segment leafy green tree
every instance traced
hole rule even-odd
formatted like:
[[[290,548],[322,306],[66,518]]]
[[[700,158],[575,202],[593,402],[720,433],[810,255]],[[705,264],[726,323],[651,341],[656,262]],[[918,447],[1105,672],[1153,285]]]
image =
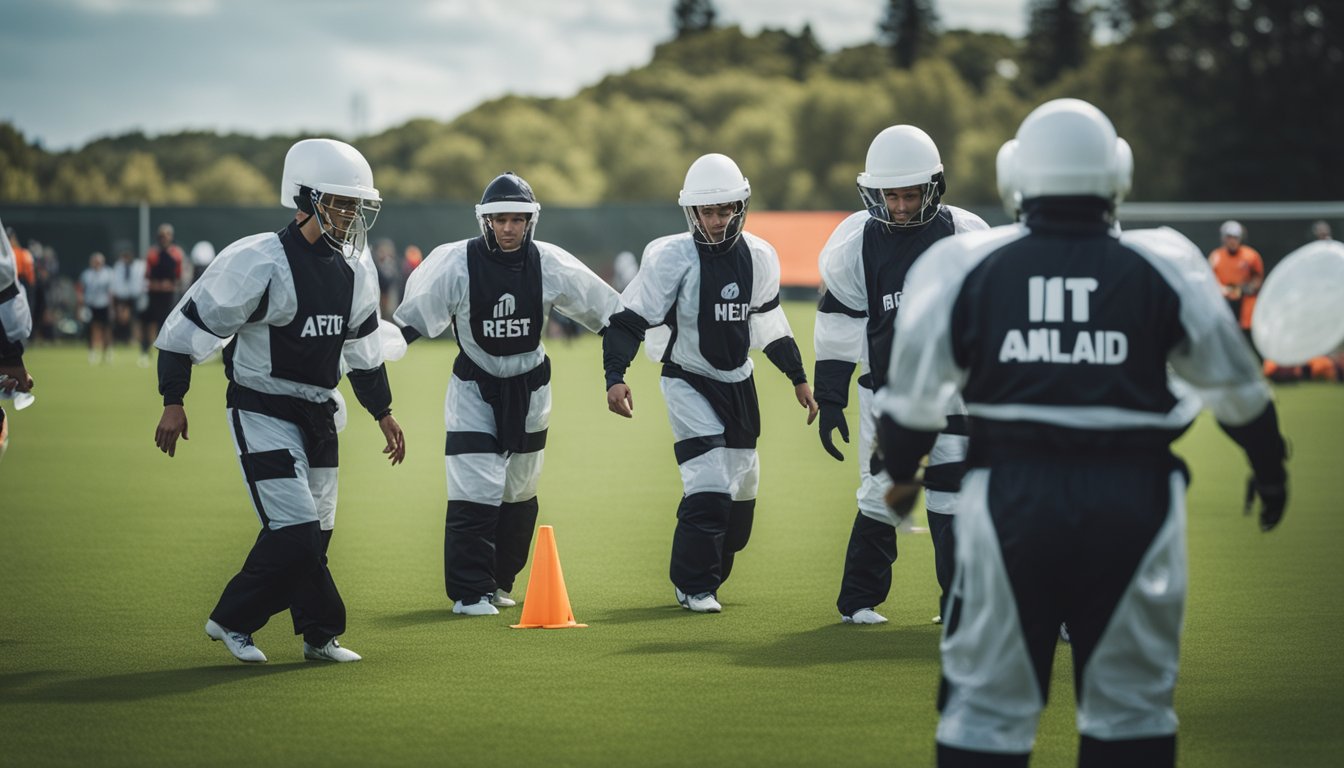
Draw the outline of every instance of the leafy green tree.
[[[46,189],[45,202],[63,204],[94,205],[107,205],[123,202],[101,170],[95,167],[81,169],[72,163],[63,163],[58,166],[52,179]]]
[[[1115,30],[1159,65],[1147,87],[1172,98],[1184,107],[1177,120],[1167,125],[1171,149],[1165,152],[1161,161],[1181,175],[1181,196],[1198,200],[1338,199],[1344,156],[1339,137],[1344,135],[1344,109],[1338,108],[1338,72],[1344,69],[1344,12],[1338,3],[1323,3],[1318,0],[1241,0],[1231,3],[1208,0],[1113,0],[1109,8]]]
[[[792,65],[791,77],[799,81],[805,81],[815,66],[823,58],[824,50],[816,39],[811,24],[807,22],[797,35],[789,35],[786,31],[787,40],[784,46],[784,52],[788,57]]]
[[[259,205],[274,204],[278,198],[279,181],[273,182],[249,163],[236,155],[224,155],[190,177],[190,186],[195,192],[196,202],[204,204],[244,204]]]
[[[879,39],[891,49],[891,61],[898,68],[909,69],[916,61],[934,48],[938,34],[938,19],[933,0],[888,0],[886,10],[879,27]]]
[[[1002,78],[1000,67],[1007,61],[1010,70],[1015,66],[1011,63],[1021,57],[1021,42],[1004,34],[975,32],[967,30],[948,30],[939,38],[938,57],[946,60],[956,69],[961,79],[979,92],[984,92],[994,80]]]
[[[1083,0],[1034,0],[1030,3],[1024,58],[1027,72],[1036,85],[1050,84],[1063,73],[1081,66],[1091,46],[1090,42],[1093,29],[1090,9]]]

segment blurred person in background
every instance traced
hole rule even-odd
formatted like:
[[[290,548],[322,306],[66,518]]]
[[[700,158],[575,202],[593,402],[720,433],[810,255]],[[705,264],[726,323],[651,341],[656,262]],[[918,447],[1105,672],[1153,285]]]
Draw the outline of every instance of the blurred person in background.
[[[1257,294],[1264,280],[1265,272],[1261,255],[1253,248],[1245,244],[1245,229],[1239,222],[1230,220],[1224,222],[1219,229],[1223,244],[1209,253],[1208,260],[1222,289],[1223,297],[1249,342],[1251,322]]]
[[[857,365],[863,365],[859,381],[858,507],[848,543],[837,606],[844,623],[879,624],[888,620],[875,610],[888,597],[897,555],[897,518],[884,502],[891,481],[880,466],[874,466],[877,424],[872,395],[885,384],[896,319],[903,302],[906,276],[916,259],[934,243],[955,234],[989,228],[979,216],[941,202],[946,186],[940,153],[932,138],[916,126],[898,125],[882,130],[869,145],[864,170],[856,180],[864,208],[838,224],[818,258],[824,291],[815,320],[815,395],[821,410],[818,423],[821,446],[838,461],[844,458],[833,442],[832,431],[849,441],[849,430],[843,411],[847,405],[851,378]],[[949,425],[934,447],[924,479],[927,516],[935,553],[935,572],[941,589],[939,622],[950,586],[955,542],[953,523],[956,495],[964,469],[968,425],[960,399],[953,401]]]
[[[619,292],[623,292],[628,285],[633,281],[639,269],[639,264],[634,254],[630,251],[622,251],[615,258],[613,265],[613,287]]]
[[[194,283],[215,259],[216,252],[212,242],[202,240],[193,245],[188,258],[185,263],[191,265],[191,276],[188,284]]]
[[[143,261],[137,259],[129,243],[120,243],[117,247],[118,259],[111,269],[113,276],[112,288],[113,314],[113,338],[118,344],[133,340],[138,342],[140,330],[137,316],[139,303],[146,295],[145,265]]]
[[[732,572],[736,554],[747,546],[753,526],[760,472],[756,447],[760,432],[760,412],[749,349],[761,348],[772,364],[792,382],[795,399],[807,412],[808,425],[818,413],[797,344],[779,300],[780,263],[773,245],[743,230],[751,196],[751,185],[732,158],[717,153],[700,156],[689,168],[678,198],[689,231],[653,240],[645,249],[640,271],[621,296],[622,309],[604,334],[603,353],[609,411],[626,418],[633,418],[633,396],[623,377],[643,342],[664,362],[660,382],[675,442],[674,449],[684,491],[677,508],[669,570],[677,604],[695,613],[720,613],[719,591]],[[648,335],[647,329],[667,325]]]
[[[447,501],[444,538],[444,580],[453,613],[471,616],[496,615],[499,608],[517,605],[511,594],[516,576],[526,564],[539,510],[537,494],[551,414],[550,360],[542,340],[545,321],[552,309],[600,332],[620,308],[619,295],[573,255],[557,245],[534,239],[541,207],[527,181],[507,171],[488,183],[475,210],[481,236],[437,246],[409,276],[404,299],[394,314],[408,343],[424,336],[435,338],[453,326],[459,345],[444,400]]]
[[[1048,695],[1060,624],[1067,621],[1073,660],[1080,768],[1135,766],[1169,768],[1175,764],[1177,723],[1174,696],[1187,591],[1186,492],[1190,473],[1170,446],[1198,416],[1206,392],[1219,425],[1246,452],[1253,474],[1249,491],[1260,500],[1259,528],[1267,533],[1280,523],[1287,501],[1286,455],[1274,405],[1253,354],[1225,308],[1198,247],[1171,228],[1117,232],[1114,209],[1131,187],[1132,153],[1103,112],[1077,99],[1056,99],[1033,110],[998,155],[999,188],[1022,222],[944,239],[932,246],[911,270],[897,323],[887,385],[878,395],[884,463],[894,482],[887,501],[897,510],[915,497],[917,466],[947,423],[948,402],[959,393],[972,419],[967,472],[958,498],[956,568],[943,631],[936,760],[942,768],[1027,767]],[[1169,368],[1192,386],[1174,386]]]
[[[76,287],[77,311],[81,321],[86,325],[88,332],[88,358],[91,365],[112,360],[110,318],[114,272],[106,266],[105,257],[100,251],[90,255],[89,265],[81,274]]]
[[[403,271],[397,257],[397,250],[393,240],[386,238],[381,238],[375,242],[372,251],[373,258],[378,274],[380,297],[380,316],[390,320],[396,308],[399,304],[404,283]]]
[[[1323,220],[1319,220],[1313,223],[1312,230],[1314,240],[1323,240],[1328,241],[1333,240],[1332,229],[1329,223]]]
[[[176,303],[178,292],[182,285],[185,256],[183,251],[174,241],[174,226],[164,222],[157,230],[157,244],[149,249],[145,258],[148,302],[143,319],[143,334],[141,346],[141,362],[147,365],[149,358],[149,346],[157,337],[159,330]]]
[[[39,325],[39,314],[45,307],[45,302],[40,300],[38,295],[42,290],[38,285],[38,279],[36,259],[32,251],[22,246],[16,231],[13,227],[6,227],[5,233],[9,249],[13,256],[16,281],[25,288],[28,298],[28,305],[31,316],[30,320],[34,326]]]
[[[224,249],[169,316],[158,339],[158,377],[164,408],[154,436],[157,448],[173,457],[179,440],[188,440],[188,422],[184,405],[193,367],[226,344],[227,414],[239,463],[261,528],[240,571],[229,581],[205,625],[205,633],[242,662],[267,661],[251,637],[275,614],[288,609],[306,660],[354,663],[362,658],[336,640],[346,630],[346,609],[327,562],[337,509],[339,396],[336,390],[344,371],[359,402],[378,423],[391,465],[401,464],[406,452],[403,432],[391,412],[392,397],[378,332],[376,274],[363,244],[382,201],[368,163],[353,146],[329,139],[306,139],[293,144],[286,155],[280,188],[281,204],[298,210],[285,229],[245,237]]]

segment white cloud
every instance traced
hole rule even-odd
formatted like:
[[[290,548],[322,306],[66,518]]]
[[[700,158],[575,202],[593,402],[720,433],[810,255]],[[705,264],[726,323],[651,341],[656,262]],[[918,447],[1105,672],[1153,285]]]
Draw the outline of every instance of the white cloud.
[[[351,129],[351,103],[358,96],[368,104],[367,130],[381,130],[417,116],[450,119],[485,100],[511,93],[564,97],[604,77],[642,65],[672,33],[672,0],[515,0],[511,2],[465,2],[277,0],[19,0],[0,29],[0,117],[53,149],[81,145],[94,137],[140,129],[153,134],[187,129],[233,130],[260,135],[312,131],[345,134]],[[749,34],[768,26],[796,31],[809,22],[822,45],[832,49],[873,40],[884,3],[874,0],[716,0],[720,22],[740,24]],[[1024,24],[1024,0],[940,0],[938,7],[945,27],[1013,29]]]

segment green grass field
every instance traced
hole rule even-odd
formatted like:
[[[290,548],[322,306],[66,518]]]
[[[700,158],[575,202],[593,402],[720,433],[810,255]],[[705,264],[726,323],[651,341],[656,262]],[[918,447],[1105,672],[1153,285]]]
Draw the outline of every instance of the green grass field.
[[[38,385],[36,406],[14,415],[10,450],[0,467],[0,765],[547,765],[920,766],[932,764],[939,633],[931,546],[926,535],[902,536],[887,626],[841,626],[834,606],[858,473],[850,445],[843,465],[825,456],[784,378],[766,363],[757,367],[763,412],[762,485],[754,536],[723,591],[720,615],[692,615],[674,604],[666,564],[680,487],[654,365],[641,356],[631,375],[637,418],[628,422],[605,412],[598,340],[590,335],[569,346],[553,340],[555,406],[541,489],[541,524],[554,524],[569,595],[583,630],[513,630],[520,607],[486,618],[452,617],[442,588],[441,545],[444,506],[442,400],[455,345],[423,341],[391,369],[396,413],[407,433],[410,454],[404,466],[386,467],[376,426],[360,412],[342,436],[341,502],[331,564],[350,611],[345,643],[366,657],[354,666],[305,663],[287,616],[279,616],[255,636],[271,663],[244,667],[201,633],[204,619],[255,537],[257,524],[237,468],[223,413],[223,371],[218,363],[197,367],[188,404],[191,438],[171,460],[151,440],[160,410],[153,370],[138,369],[129,350],[108,366],[90,367],[81,348],[38,348],[27,357]],[[1246,466],[1239,450],[1205,417],[1177,446],[1195,473],[1189,507],[1191,590],[1177,696],[1182,766],[1338,766],[1344,743],[1338,719],[1344,706],[1344,557],[1344,387],[1304,385],[1278,389],[1281,419],[1294,447],[1291,506],[1280,530],[1265,536],[1239,511]],[[1076,755],[1070,660],[1062,644],[1033,766],[1072,766]],[[806,358],[811,360],[811,307],[787,306]]]

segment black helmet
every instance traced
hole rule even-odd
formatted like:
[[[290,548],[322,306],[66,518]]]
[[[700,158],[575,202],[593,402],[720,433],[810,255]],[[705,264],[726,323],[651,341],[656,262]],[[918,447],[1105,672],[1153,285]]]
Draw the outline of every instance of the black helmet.
[[[489,247],[496,251],[498,247],[488,221],[489,216],[499,213],[525,213],[529,221],[526,238],[530,239],[534,233],[540,210],[540,206],[530,185],[523,179],[510,171],[506,171],[492,180],[485,188],[480,203],[475,207],[478,223]]]

